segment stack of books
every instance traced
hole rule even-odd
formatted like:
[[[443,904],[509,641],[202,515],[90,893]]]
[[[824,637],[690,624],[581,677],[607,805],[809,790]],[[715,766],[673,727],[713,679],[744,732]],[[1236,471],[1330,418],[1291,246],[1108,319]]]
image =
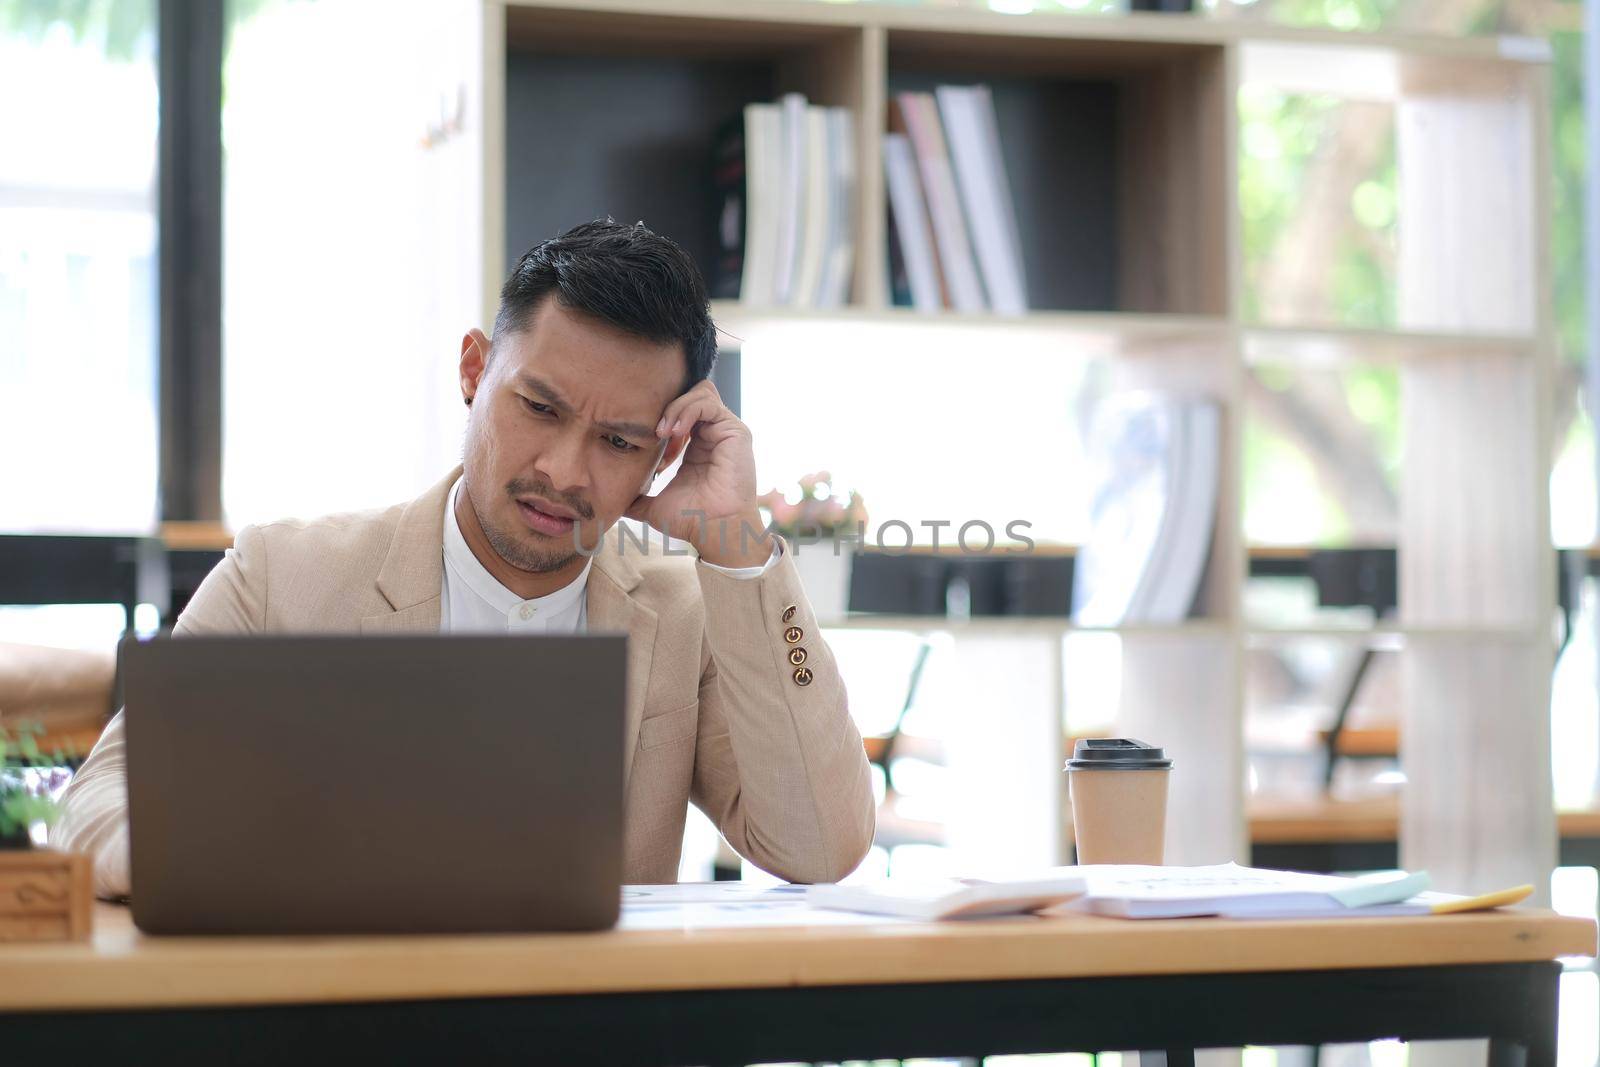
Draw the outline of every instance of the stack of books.
[[[756,305],[830,308],[842,306],[847,301],[853,272],[857,170],[853,119],[848,109],[810,105],[802,94],[790,93],[775,103],[750,104],[720,128],[715,151],[714,180],[719,205],[719,258],[711,295]]]
[[[1430,891],[1431,880],[1426,872],[1381,872],[1360,878],[1252,868],[1229,864],[1189,867],[1120,866],[1062,868],[1058,873],[1083,875],[1087,889],[1068,909],[1106,916],[1135,919],[1164,919],[1211,916],[1238,919],[1378,918],[1458,913],[1513,905],[1527,899],[1534,890],[1530,884],[1475,896],[1463,896]]]
[[[958,311],[1021,314],[1027,310],[1027,288],[1016,215],[1003,157],[993,98],[988,86],[939,86],[935,92],[902,92],[893,99],[883,153],[890,211],[889,242],[890,286],[895,302],[928,312],[950,307]]]
[[[1384,872],[1360,878],[1250,868],[1230,863],[1196,867],[1112,865],[1056,868],[1023,877],[996,879],[877,880],[855,885],[814,885],[805,892],[809,906],[927,921],[1047,912],[1054,915],[1076,912],[1126,919],[1168,919],[1212,916],[1231,919],[1300,919],[1377,918],[1448,914],[1516,905],[1531,896],[1534,887],[1525,885],[1472,897],[1432,892],[1427,872]]]

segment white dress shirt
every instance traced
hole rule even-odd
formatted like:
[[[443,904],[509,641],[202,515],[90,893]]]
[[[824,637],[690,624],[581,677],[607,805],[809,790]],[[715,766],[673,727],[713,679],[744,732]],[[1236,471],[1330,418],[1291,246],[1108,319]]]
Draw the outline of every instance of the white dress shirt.
[[[467,544],[456,517],[456,503],[462,482],[458,479],[449,494],[443,521],[443,572],[440,623],[441,632],[526,634],[580,634],[587,630],[586,588],[592,561],[587,561],[581,573],[566,586],[540,597],[524,600],[501,584],[480,562]],[[736,578],[756,578],[767,572],[782,554],[777,539],[765,565],[733,569],[705,563]]]

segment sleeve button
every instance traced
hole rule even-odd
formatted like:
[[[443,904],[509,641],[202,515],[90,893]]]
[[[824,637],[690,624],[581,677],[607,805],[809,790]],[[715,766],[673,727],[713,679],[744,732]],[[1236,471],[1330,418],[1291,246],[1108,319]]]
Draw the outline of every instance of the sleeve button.
[[[812,671],[808,667],[801,666],[796,668],[793,673],[793,677],[796,684],[803,687],[810,685],[813,677]]]
[[[784,623],[789,623],[793,618],[797,611],[797,606],[792,604],[783,609],[780,620]]]
[[[807,656],[807,652],[805,648],[797,646],[791,649],[788,655],[789,662],[795,666],[799,666],[805,663]]]
[[[791,626],[784,632],[784,638],[787,644],[796,644],[804,637],[804,631],[800,628],[796,626]]]

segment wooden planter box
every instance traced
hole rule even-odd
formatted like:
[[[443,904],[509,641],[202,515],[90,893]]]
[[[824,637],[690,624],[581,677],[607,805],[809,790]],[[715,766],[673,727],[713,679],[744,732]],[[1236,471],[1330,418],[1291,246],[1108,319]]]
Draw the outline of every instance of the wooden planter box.
[[[87,856],[46,849],[16,851],[0,850],[0,941],[85,940],[90,936],[92,896],[89,861]]]

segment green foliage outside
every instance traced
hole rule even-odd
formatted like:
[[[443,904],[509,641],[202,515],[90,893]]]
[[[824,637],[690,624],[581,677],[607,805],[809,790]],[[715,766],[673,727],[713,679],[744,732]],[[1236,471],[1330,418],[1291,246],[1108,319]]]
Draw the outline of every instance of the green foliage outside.
[[[1297,252],[1282,246],[1305,194],[1307,172],[1332,141],[1341,102],[1331,97],[1291,95],[1266,86],[1247,85],[1240,94],[1240,195],[1246,287],[1243,310],[1248,318],[1262,322],[1273,294],[1262,290],[1276,258]],[[1568,365],[1583,366],[1587,352],[1584,288],[1584,131],[1581,34],[1570,32],[1549,33],[1554,55],[1551,73],[1554,175],[1550,232],[1554,311],[1560,359]],[[1395,157],[1392,135],[1385,151],[1356,187],[1323,278],[1327,322],[1345,326],[1389,329],[1396,324],[1394,264],[1379,253],[1393,247],[1397,234]],[[1284,476],[1314,477],[1315,465],[1295,441],[1256,420],[1244,428],[1246,530],[1274,528],[1274,504]],[[1373,454],[1394,483],[1399,463],[1399,375],[1383,368],[1351,368],[1341,373],[1349,414],[1371,427]],[[1556,422],[1560,463],[1552,497],[1556,504],[1575,489],[1561,480],[1592,482],[1593,427],[1579,392],[1582,375],[1568,373],[1558,384]],[[1271,21],[1354,30],[1383,30],[1406,11],[1406,0],[1258,0],[1271,5]],[[1310,540],[1328,545],[1348,542],[1350,527],[1339,500],[1327,499]],[[1496,32],[1501,24],[1499,7],[1489,4],[1468,16],[1463,32]],[[1287,389],[1287,381],[1267,382],[1257,375],[1268,388]]]
[[[0,0],[0,34],[15,35],[35,39],[43,36],[58,24],[68,27],[77,41],[95,42],[109,59],[132,60],[143,48],[152,46],[155,26],[155,0]]]

